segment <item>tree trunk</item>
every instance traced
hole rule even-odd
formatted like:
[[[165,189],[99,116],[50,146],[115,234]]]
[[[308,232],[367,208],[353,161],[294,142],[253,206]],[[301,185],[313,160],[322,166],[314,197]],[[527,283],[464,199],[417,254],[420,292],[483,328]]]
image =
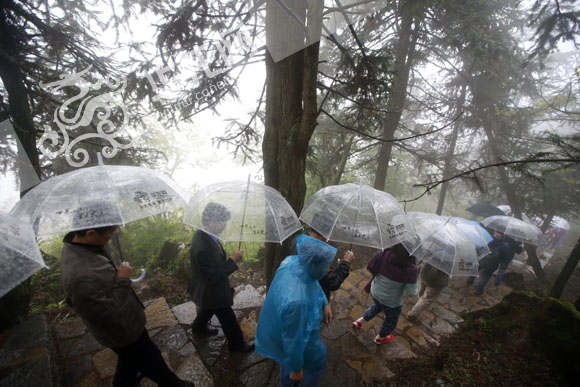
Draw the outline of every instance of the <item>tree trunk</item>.
[[[451,176],[453,156],[457,141],[458,134],[461,124],[459,120],[455,122],[453,131],[451,135],[449,148],[446,155],[444,168],[443,175],[444,180]],[[448,182],[444,182],[441,188],[436,211],[436,215],[441,215],[444,205],[448,184]],[[466,91],[467,86],[463,84],[461,89],[460,96],[455,109],[457,115],[462,111],[465,103]]]
[[[306,191],[305,172],[308,144],[316,125],[317,112],[316,87],[319,47],[319,41],[315,38],[316,34],[320,36],[323,0],[309,1],[308,15],[309,39],[315,43],[275,63],[269,51],[266,52],[266,70],[267,78],[266,101],[266,117],[265,130],[262,147],[265,184],[276,189],[284,196],[297,214],[302,208]],[[268,4],[266,20],[266,36],[269,47],[275,47],[287,37],[305,33],[295,21],[285,17],[286,13],[277,6],[275,1],[271,0]],[[276,270],[287,251],[286,245],[273,244],[267,243],[265,251],[265,271],[267,286],[271,283]],[[302,21],[306,18],[305,2],[298,1],[285,3]],[[311,30],[312,25],[319,30]]]
[[[572,275],[580,260],[580,239],[579,239],[567,260],[559,275],[555,281],[552,288],[550,295],[555,298],[560,298],[567,282]],[[575,305],[577,305],[578,301],[577,302]]]
[[[354,138],[353,136],[350,136],[348,142],[343,145],[343,151],[336,173],[333,177],[332,182],[331,180],[331,185],[338,185],[344,172],[348,159]]]
[[[515,194],[515,190],[511,185],[504,166],[498,166],[498,172],[500,179],[500,183],[507,198],[508,203],[511,208],[513,215],[520,220],[522,219],[522,215],[518,200]],[[536,247],[529,244],[525,244],[525,249],[527,253],[528,257],[527,263],[532,267],[537,278],[543,281],[546,279],[546,275],[541,265],[536,253]],[[495,163],[499,163],[503,161],[492,130],[487,120],[484,120],[483,128],[486,133],[492,152],[492,158]]]
[[[386,107],[387,112],[383,121],[383,132],[382,139],[389,141],[394,139],[394,135],[398,127],[406,100],[409,74],[412,65],[416,42],[418,38],[419,28],[419,18],[414,16],[419,12],[416,8],[420,6],[413,1],[407,1],[402,3],[401,14],[401,26],[399,32],[395,62],[394,77],[390,95]],[[381,144],[374,184],[374,189],[384,190],[385,186],[388,166],[389,161],[391,157],[392,147],[392,142],[386,142]],[[416,25],[413,31],[413,24]]]

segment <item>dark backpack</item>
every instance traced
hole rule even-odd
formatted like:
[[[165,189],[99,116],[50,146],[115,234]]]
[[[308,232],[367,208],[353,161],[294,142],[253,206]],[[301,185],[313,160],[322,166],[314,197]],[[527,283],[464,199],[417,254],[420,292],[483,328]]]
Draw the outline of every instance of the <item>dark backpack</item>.
[[[479,266],[479,271],[490,274],[494,272],[499,266],[500,262],[500,256],[499,251],[492,252],[480,260],[478,264]]]

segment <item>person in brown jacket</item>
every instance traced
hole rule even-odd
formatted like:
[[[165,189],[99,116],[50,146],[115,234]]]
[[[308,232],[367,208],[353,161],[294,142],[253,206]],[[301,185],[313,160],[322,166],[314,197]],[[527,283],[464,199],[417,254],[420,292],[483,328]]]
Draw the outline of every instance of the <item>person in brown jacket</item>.
[[[146,319],[143,305],[132,288],[131,267],[126,263],[122,263],[118,268],[112,260],[106,245],[120,226],[108,226],[74,231],[67,234],[64,240],[61,264],[61,275],[67,302],[75,309],[97,341],[103,345],[112,349],[118,356],[117,367],[112,386],[135,386],[144,375],[161,386],[194,386],[193,383],[181,380],[168,368],[158,348],[151,340],[145,327]]]

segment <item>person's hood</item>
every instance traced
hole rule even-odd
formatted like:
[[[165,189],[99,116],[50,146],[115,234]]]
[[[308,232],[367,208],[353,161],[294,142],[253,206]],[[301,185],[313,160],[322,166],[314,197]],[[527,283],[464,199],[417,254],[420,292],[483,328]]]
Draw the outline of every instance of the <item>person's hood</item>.
[[[299,263],[297,270],[300,277],[306,279],[306,276],[313,280],[318,280],[323,277],[333,260],[337,252],[337,249],[319,240],[306,235],[300,235],[297,240],[297,248]]]

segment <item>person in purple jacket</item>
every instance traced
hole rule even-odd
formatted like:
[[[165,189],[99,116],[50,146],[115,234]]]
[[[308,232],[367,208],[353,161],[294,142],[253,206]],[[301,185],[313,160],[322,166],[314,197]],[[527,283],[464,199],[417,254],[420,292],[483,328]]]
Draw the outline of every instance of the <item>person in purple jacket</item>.
[[[367,265],[367,269],[374,277],[364,289],[371,294],[373,301],[372,305],[356,320],[352,323],[354,331],[360,331],[363,322],[369,321],[382,311],[385,315],[385,319],[381,326],[379,334],[374,339],[375,344],[389,343],[394,339],[393,332],[396,326],[402,310],[402,297],[404,293],[412,297],[417,295],[418,291],[417,279],[419,270],[415,264],[415,257],[411,256],[400,243],[388,249],[377,252]]]

